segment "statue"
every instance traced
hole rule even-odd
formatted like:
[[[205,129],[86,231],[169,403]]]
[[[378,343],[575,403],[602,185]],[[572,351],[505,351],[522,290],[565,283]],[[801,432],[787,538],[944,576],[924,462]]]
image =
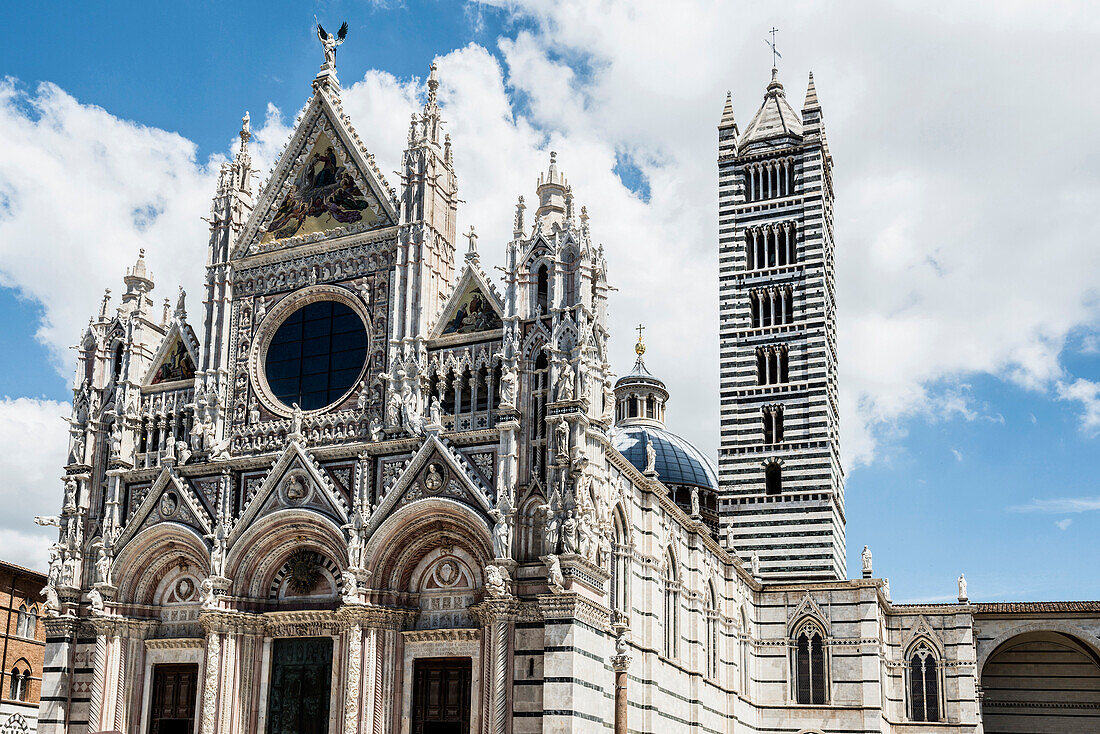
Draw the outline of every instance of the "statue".
[[[508,598],[510,595],[508,588],[509,579],[507,571],[504,567],[496,565],[487,565],[485,568],[485,587],[486,591],[491,598],[498,599]]]
[[[968,601],[967,590],[967,582],[963,573],[958,578],[958,600],[964,603]]]
[[[411,387],[407,382],[403,385],[400,399],[401,425],[409,434],[418,435],[422,432],[421,412],[418,398],[413,392]]]
[[[562,539],[563,553],[576,553],[578,548],[577,523],[573,510],[570,510],[562,524],[561,531]]]
[[[212,579],[208,577],[203,579],[200,585],[200,593],[201,605],[203,609],[217,609],[217,601],[214,589],[214,585]]]
[[[691,510],[691,516],[697,518],[701,516],[700,507],[700,496],[698,487],[693,487],[690,494]]]
[[[58,549],[58,544],[54,544],[49,550],[50,558],[48,570],[48,583],[52,588],[61,585],[63,572],[61,555]]]
[[[98,589],[92,588],[88,593],[92,615],[96,616],[104,614],[104,600],[102,594]]]
[[[592,544],[592,536],[588,518],[587,512],[581,511],[577,518],[577,552],[585,558],[589,558],[593,551]]]
[[[656,457],[656,452],[647,434],[647,439],[645,447],[646,459],[646,465],[645,474],[652,474],[656,473],[655,467]]]
[[[75,512],[77,508],[77,502],[76,498],[77,490],[77,484],[75,480],[70,478],[65,481],[65,501],[64,508],[67,513]]]
[[[621,656],[627,654],[629,650],[629,645],[627,632],[629,631],[624,627],[620,632],[616,639],[616,653]]]
[[[380,420],[377,416],[372,416],[369,425],[370,440],[373,442],[377,442],[381,440],[383,431],[383,427]]]
[[[110,574],[111,562],[107,555],[106,550],[101,544],[100,546],[95,564],[97,575],[97,583],[110,585]]]
[[[47,612],[55,614],[60,613],[60,600],[54,584],[50,582],[42,589],[42,593],[46,600],[45,605]]]
[[[60,528],[61,526],[60,517],[56,516],[35,516],[34,521],[36,524],[44,527],[54,526]]]
[[[759,556],[757,552],[753,551],[750,561],[751,567],[751,571],[754,578],[758,578],[760,575],[760,571],[761,569]]]
[[[358,590],[358,583],[354,574],[350,570],[346,570],[341,573],[342,591],[341,595],[344,605],[357,604],[363,603],[359,600]]]
[[[303,499],[306,495],[306,489],[299,476],[293,474],[288,481],[285,494],[288,501],[297,501]]]
[[[865,578],[871,578],[873,574],[872,565],[872,554],[867,545],[865,545],[861,554],[862,570],[862,576]]]
[[[227,539],[227,530],[223,521],[219,519],[218,523],[213,533],[205,537],[212,541],[211,558],[211,574],[218,576],[224,576]]]
[[[540,506],[540,510],[545,513],[546,517],[544,524],[544,535],[543,540],[545,553],[552,554],[557,552],[557,548],[559,536],[559,523],[556,514],[549,503]]]
[[[175,445],[179,464],[186,464],[192,454],[188,447],[187,441],[181,440],[176,440]]]
[[[367,405],[369,394],[368,386],[366,380],[364,380],[361,385],[361,389],[356,402],[357,409],[364,410]]]
[[[516,403],[518,379],[514,368],[510,368],[505,370],[501,377],[501,395],[500,406],[503,408],[514,408]]]
[[[112,457],[120,457],[122,448],[122,433],[119,418],[112,422],[110,437],[110,453]]]
[[[291,428],[291,434],[301,435],[303,418],[303,413],[301,407],[296,403],[292,403]]]
[[[82,464],[84,461],[85,435],[83,430],[73,432],[72,446],[70,452],[70,464]]]
[[[75,585],[76,571],[76,559],[74,554],[70,551],[65,551],[62,563],[62,583],[67,586],[71,586]]]
[[[547,569],[547,579],[550,589],[555,593],[562,593],[564,590],[564,580],[558,555],[550,554],[545,557],[545,562]]]
[[[249,405],[248,422],[250,425],[254,425],[258,423],[260,419],[260,414],[257,401],[254,397]]]
[[[368,311],[370,310],[372,297],[371,287],[369,282],[361,282],[357,288],[358,292]]]
[[[317,25],[317,32],[324,51],[325,61],[321,69],[330,69],[335,70],[336,56],[336,50],[338,46],[342,44],[346,37],[348,30],[348,25],[345,21],[339,29],[336,35],[326,32],[320,24]]]
[[[202,422],[198,420],[195,420],[190,431],[191,451],[198,452],[202,451],[203,438],[204,434],[204,427]]]
[[[555,427],[555,441],[556,455],[559,461],[563,461],[568,458],[569,444],[569,427],[567,422],[564,418],[559,421]]]
[[[442,425],[441,420],[441,404],[438,396],[433,396],[431,401],[429,419],[430,417],[430,424],[434,426],[438,426]]]
[[[511,549],[512,531],[509,519],[505,513],[500,509],[496,508],[491,508],[488,514],[494,520],[493,535],[494,557],[499,559],[510,558],[511,554]]]
[[[560,402],[571,401],[574,397],[574,375],[572,370],[568,365],[563,365],[559,374],[556,389],[556,401]]]
[[[266,314],[266,300],[263,296],[256,297],[255,316],[255,323],[258,324],[262,322]]]
[[[882,589],[884,597],[888,601],[892,601],[891,598],[890,586],[889,579],[885,577]]]

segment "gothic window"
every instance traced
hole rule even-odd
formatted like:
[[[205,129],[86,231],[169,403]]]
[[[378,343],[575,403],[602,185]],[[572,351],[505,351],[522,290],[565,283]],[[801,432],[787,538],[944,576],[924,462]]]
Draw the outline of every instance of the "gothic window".
[[[547,266],[544,264],[539,267],[536,277],[536,306],[540,308],[542,315],[548,314],[549,286],[549,275]]]
[[[923,641],[911,653],[908,663],[908,684],[910,708],[910,717],[911,721],[928,722],[940,721],[940,702],[938,668],[936,656],[930,646]]]
[[[614,517],[613,540],[613,556],[611,570],[610,588],[612,609],[623,614],[629,614],[627,590],[630,570],[630,559],[625,521],[617,510]]]
[[[545,516],[541,509],[544,499],[538,495],[532,495],[528,500],[519,513],[520,531],[517,535],[517,542],[520,546],[517,559],[529,561],[537,560],[543,553],[544,520]]]
[[[763,439],[763,443],[767,445],[772,445],[780,443],[784,440],[783,419],[783,405],[769,405],[762,408]]]
[[[123,344],[119,342],[113,347],[112,357],[111,378],[113,382],[118,380],[121,376],[123,360]]]
[[[548,397],[549,364],[545,354],[540,354],[535,364],[535,368],[532,374],[532,412],[533,416],[531,450],[531,458],[532,476],[538,476],[545,486],[547,479],[546,454],[547,437],[546,408]]]
[[[462,371],[458,380],[457,398],[458,404],[458,413],[470,413],[472,406],[472,391],[473,387],[470,370],[467,368]]]
[[[564,300],[563,307],[571,307],[576,301],[577,269],[577,255],[571,248],[562,254],[562,260]]]
[[[762,386],[785,383],[789,381],[788,349],[784,344],[770,347],[760,347],[756,348],[757,373],[758,385]]]
[[[29,667],[26,662],[21,660],[16,665],[12,670],[10,676],[9,692],[8,699],[16,701],[26,701],[29,694],[30,674]]]
[[[719,674],[719,635],[717,601],[716,591],[712,582],[708,582],[707,606],[705,610],[706,622],[706,648],[707,670],[708,676],[713,679],[717,679]]]
[[[489,374],[487,366],[483,366],[477,371],[475,411],[484,412],[489,409]]]
[[[37,608],[33,605],[28,606],[25,602],[20,605],[17,620],[17,635],[26,638],[34,638],[37,624]]]
[[[670,548],[666,553],[666,571],[664,581],[664,653],[667,658],[675,658],[678,654],[679,632],[679,584],[677,575],[675,558]]]
[[[794,637],[793,656],[793,672],[796,703],[802,704],[820,705],[826,703],[826,681],[824,643],[824,634],[815,623],[807,623],[801,627]]]
[[[765,493],[768,495],[777,495],[781,494],[782,486],[781,467],[778,463],[772,462],[767,465],[765,469]]]

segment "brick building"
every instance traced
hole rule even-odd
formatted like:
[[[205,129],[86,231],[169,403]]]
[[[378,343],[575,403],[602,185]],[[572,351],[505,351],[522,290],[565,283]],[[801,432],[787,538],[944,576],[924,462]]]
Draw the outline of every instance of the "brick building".
[[[45,644],[41,591],[46,582],[45,574],[0,560],[0,604],[3,608],[4,624],[0,655],[3,664],[0,668],[0,732],[35,730],[40,693]]]

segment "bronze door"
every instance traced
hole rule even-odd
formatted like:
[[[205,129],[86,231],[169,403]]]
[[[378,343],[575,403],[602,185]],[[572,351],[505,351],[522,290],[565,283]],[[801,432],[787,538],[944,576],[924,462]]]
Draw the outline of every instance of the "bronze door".
[[[333,642],[331,638],[294,638],[274,640],[272,648],[272,668],[267,720],[267,734],[327,734],[328,730]]]
[[[419,659],[415,661],[414,674],[413,717],[412,734],[468,734],[470,725],[471,699],[471,660],[467,659]]]
[[[192,734],[194,721],[198,664],[159,664],[154,666],[150,719],[150,734]]]

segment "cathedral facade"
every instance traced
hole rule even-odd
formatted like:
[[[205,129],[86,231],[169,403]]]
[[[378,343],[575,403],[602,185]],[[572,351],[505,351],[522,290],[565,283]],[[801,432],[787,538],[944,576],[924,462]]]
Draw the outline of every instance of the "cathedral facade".
[[[332,54],[313,82],[313,94],[269,179],[254,194],[247,115],[237,156],[222,168],[213,204],[203,308],[190,311],[184,294],[158,308],[143,254],[126,274],[120,304],[104,300],[80,342],[63,497],[49,575],[39,732],[382,734],[576,732],[891,732],[1096,731],[1100,726],[1100,603],[970,604],[961,578],[958,604],[896,605],[865,548],[862,579],[847,580],[838,426],[831,160],[812,78],[802,113],[793,111],[775,74],[752,122],[741,133],[728,100],[719,127],[722,434],[719,466],[665,426],[669,389],[647,369],[640,337],[634,369],[616,380],[608,356],[609,263],[552,152],[529,204],[520,196],[501,278],[484,271],[474,229],[457,242],[458,178],[430,72],[427,102],[410,124],[399,190],[392,189],[344,114]]]

